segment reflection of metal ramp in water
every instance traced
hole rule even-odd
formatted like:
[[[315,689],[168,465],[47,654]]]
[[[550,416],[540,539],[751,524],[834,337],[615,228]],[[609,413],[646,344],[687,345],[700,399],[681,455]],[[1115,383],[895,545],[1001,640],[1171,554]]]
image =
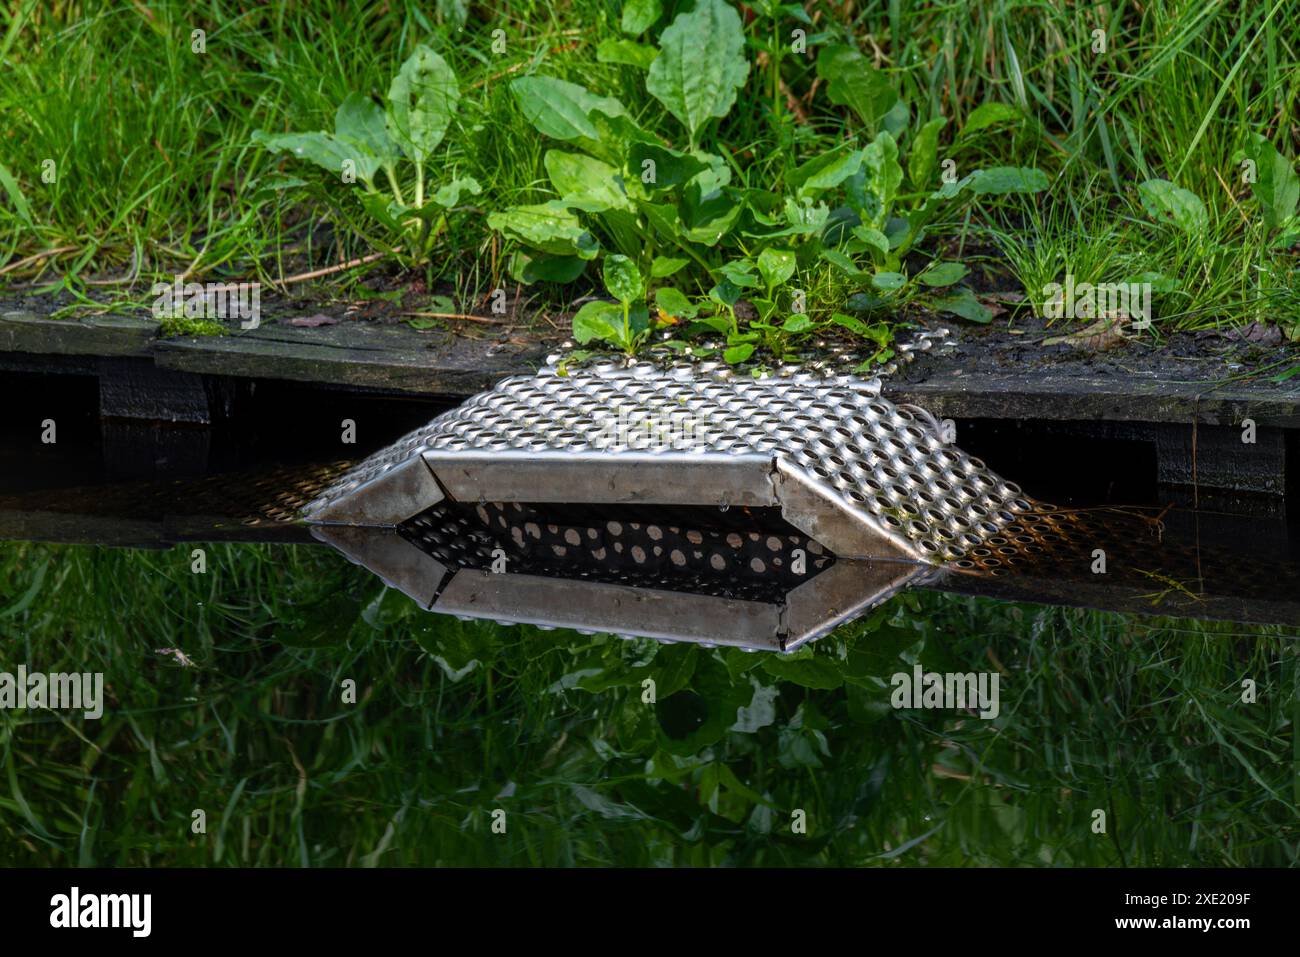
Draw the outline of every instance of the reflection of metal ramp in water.
[[[466,617],[769,650],[790,650],[825,633],[935,570],[915,562],[836,560],[814,542],[765,512],[739,515],[728,525],[702,509],[672,509],[649,521],[636,514],[618,520],[580,510],[493,504],[474,507],[443,503],[396,529],[347,526],[318,526],[313,533],[429,610]]]
[[[776,508],[787,522],[841,557],[939,562],[954,559],[992,535],[1030,506],[1015,488],[960,451],[946,446],[921,420],[879,396],[879,381],[843,376],[823,379],[807,375],[733,379],[692,369],[619,368],[611,365],[566,376],[549,369],[534,377],[511,377],[367,460],[307,506],[305,517],[316,524],[395,526],[444,501]]]

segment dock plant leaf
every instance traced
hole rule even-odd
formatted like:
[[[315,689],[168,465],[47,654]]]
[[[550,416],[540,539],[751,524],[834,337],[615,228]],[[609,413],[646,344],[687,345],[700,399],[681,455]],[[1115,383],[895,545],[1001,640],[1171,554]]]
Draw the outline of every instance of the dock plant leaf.
[[[530,76],[517,79],[511,83],[510,89],[526,119],[540,132],[547,136],[563,141],[571,141],[576,139],[597,140],[600,136],[600,131],[589,115],[596,111],[610,117],[625,116],[626,110],[617,98],[596,96],[582,86],[552,77]]]
[[[692,11],[678,15],[661,35],[659,55],[648,69],[646,88],[686,128],[692,149],[698,140],[699,131],[709,120],[726,116],[736,100],[737,91],[745,82],[750,66],[744,54],[745,39],[739,15],[734,8],[720,0],[698,0]]]
[[[583,227],[577,216],[559,200],[543,204],[518,206],[490,215],[488,221],[491,228],[543,252],[563,256],[576,256],[588,260],[595,258],[599,251],[599,245],[593,235]]]
[[[1251,185],[1252,193],[1260,204],[1265,228],[1269,233],[1280,227],[1294,216],[1300,203],[1300,179],[1292,163],[1266,138],[1258,134],[1253,133],[1237,160],[1248,159],[1254,163],[1254,179]]]
[[[1138,186],[1138,192],[1143,206],[1149,215],[1158,221],[1171,223],[1187,235],[1196,236],[1203,232],[1208,223],[1208,215],[1205,206],[1195,194],[1164,179],[1150,179]]]
[[[414,163],[422,165],[444,138],[459,101],[460,93],[454,72],[441,56],[426,46],[420,45],[404,63],[390,85],[387,124],[388,133]]]
[[[898,95],[883,72],[876,69],[861,53],[846,45],[832,45],[822,48],[816,62],[817,75],[827,84],[827,94],[832,103],[850,108],[868,128],[874,131],[899,101]]]

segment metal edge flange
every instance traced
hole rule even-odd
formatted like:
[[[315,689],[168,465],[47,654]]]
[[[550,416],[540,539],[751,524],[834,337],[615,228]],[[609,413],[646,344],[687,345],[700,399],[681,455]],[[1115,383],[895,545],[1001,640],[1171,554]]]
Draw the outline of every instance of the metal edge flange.
[[[350,561],[373,572],[389,586],[400,591],[428,610],[453,573],[442,563],[399,535],[394,529],[358,526],[322,525],[312,529],[313,536],[341,552]]]
[[[871,561],[837,560],[833,565],[787,594],[782,616],[783,651],[792,651],[809,641],[822,637],[843,623],[854,619],[902,590],[935,573],[935,567],[906,561]]]
[[[693,452],[660,453],[622,452],[583,453],[562,451],[431,451],[423,453],[424,460],[449,499],[461,502],[506,502],[563,504],[623,504],[656,505],[770,506],[778,504],[771,478],[772,455]]]
[[[311,524],[386,527],[395,526],[442,501],[446,495],[421,455],[415,455],[406,461],[384,471],[344,494],[326,501],[314,510],[310,509],[304,515]]]
[[[467,569],[455,571],[430,610],[459,616],[539,626],[642,636],[662,640],[776,650],[780,649],[782,605],[609,583]]]

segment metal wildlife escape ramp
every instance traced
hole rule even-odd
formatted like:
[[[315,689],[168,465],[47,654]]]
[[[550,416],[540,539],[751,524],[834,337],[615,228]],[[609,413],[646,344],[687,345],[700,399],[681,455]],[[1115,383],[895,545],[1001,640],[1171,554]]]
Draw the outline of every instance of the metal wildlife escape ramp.
[[[597,363],[570,374],[553,365],[535,376],[510,377],[363,462],[305,507],[315,534],[431,610],[474,618],[786,651],[829,630],[998,535],[1032,507],[1015,487],[943,440],[933,422],[881,398],[879,379],[800,372],[755,378],[714,365]],[[931,345],[924,336],[902,353]]]
[[[955,560],[1031,508],[1018,489],[942,439],[927,420],[880,397],[880,380],[799,373],[752,379],[685,363],[672,367],[602,363],[566,375],[552,366],[533,376],[510,377],[361,463],[307,506],[304,517],[314,524],[395,527],[442,502],[774,508],[787,523],[842,558],[940,563]]]

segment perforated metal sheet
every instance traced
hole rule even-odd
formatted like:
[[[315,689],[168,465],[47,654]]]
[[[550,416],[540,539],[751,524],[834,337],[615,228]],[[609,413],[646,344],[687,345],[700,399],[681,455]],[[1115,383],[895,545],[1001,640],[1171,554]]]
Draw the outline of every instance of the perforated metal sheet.
[[[1030,507],[1019,488],[988,470],[983,463],[944,443],[927,420],[882,398],[878,379],[801,374],[742,379],[690,364],[672,368],[604,363],[565,375],[551,367],[534,376],[511,377],[372,457],[307,506],[307,519],[322,523],[397,524],[446,497],[461,501],[628,502],[651,504],[777,505],[791,523],[836,550],[835,536],[857,555],[891,556],[936,562],[950,560],[979,545]],[[435,482],[412,463],[422,458]]]
[[[604,582],[751,600],[770,600],[802,584],[834,563],[820,545],[782,523],[778,526],[750,510],[732,509],[724,515],[710,509],[645,509],[652,517],[623,512],[616,520],[593,514],[590,505],[575,510],[497,503],[473,505],[444,502],[397,527],[397,533],[449,568],[490,569],[496,548],[510,572]]]

